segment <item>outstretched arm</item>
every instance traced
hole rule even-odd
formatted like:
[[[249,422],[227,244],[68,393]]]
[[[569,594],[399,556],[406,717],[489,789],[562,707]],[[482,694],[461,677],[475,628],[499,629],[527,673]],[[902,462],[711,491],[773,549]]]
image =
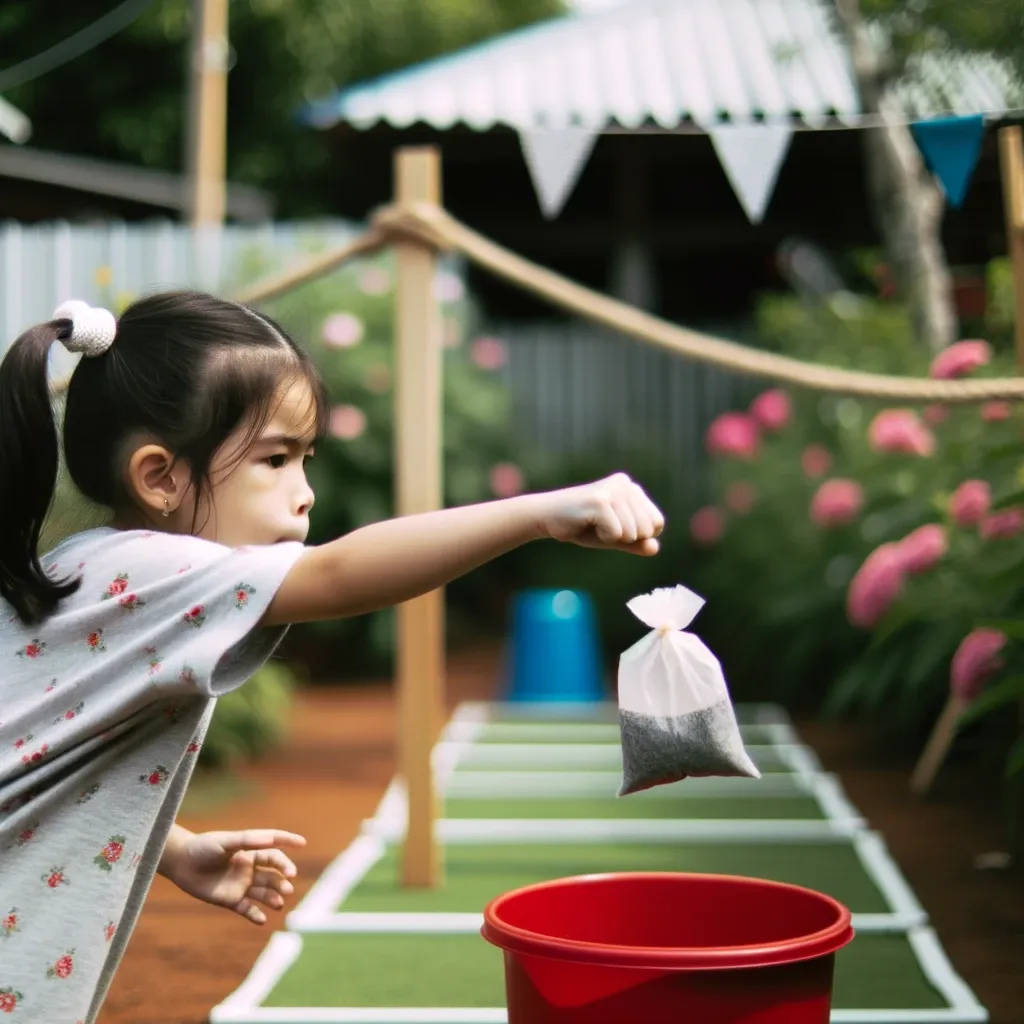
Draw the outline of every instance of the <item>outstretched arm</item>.
[[[530,541],[545,538],[597,548],[621,550],[640,555],[656,555],[664,517],[639,486],[622,473],[600,481],[558,491],[397,518],[361,528],[337,540],[310,550],[297,562],[280,587],[263,620],[264,626],[347,617],[396,605],[437,588],[504,553]]]

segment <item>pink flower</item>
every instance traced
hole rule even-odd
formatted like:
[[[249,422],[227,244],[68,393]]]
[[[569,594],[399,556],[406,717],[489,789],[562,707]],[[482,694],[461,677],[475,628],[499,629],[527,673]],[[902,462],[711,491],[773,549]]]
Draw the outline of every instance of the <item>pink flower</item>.
[[[792,405],[788,394],[780,389],[772,389],[763,392],[756,397],[750,407],[750,413],[762,428],[769,431],[777,431],[783,429],[790,421],[792,413]]]
[[[363,434],[366,428],[367,422],[365,413],[357,407],[350,405],[338,405],[332,409],[330,417],[330,432],[333,437],[343,440],[354,440]]]
[[[364,326],[361,320],[348,313],[338,313],[330,316],[323,322],[322,335],[325,344],[333,348],[347,348],[355,346],[362,340],[364,333]]]
[[[991,492],[989,484],[985,480],[972,479],[964,482],[951,495],[949,505],[950,514],[955,524],[960,527],[966,527],[980,523],[988,513],[991,505]]]
[[[737,481],[729,486],[725,494],[725,502],[729,509],[740,515],[748,514],[755,504],[757,496],[756,489],[749,483],[745,481]]]
[[[953,656],[950,671],[950,688],[954,695],[966,700],[972,700],[980,695],[989,680],[1005,663],[998,656],[1006,644],[1007,638],[1001,631],[990,628],[977,628],[964,637]]]
[[[690,519],[690,527],[691,535],[695,543],[703,547],[712,545],[718,541],[724,533],[725,523],[725,517],[721,510],[713,506],[707,506],[696,511]]]
[[[1012,414],[1012,407],[1010,403],[1006,401],[990,401],[985,403],[981,406],[980,413],[981,419],[986,422],[1001,422],[1010,418]]]
[[[831,455],[823,445],[813,444],[804,449],[801,458],[801,463],[804,474],[810,479],[816,479],[825,475],[831,467],[832,461]]]
[[[955,343],[942,351],[935,357],[931,365],[930,374],[934,379],[950,379],[964,376],[988,363],[991,357],[991,348],[988,343],[982,340],[968,340]]]
[[[507,349],[503,341],[494,337],[480,337],[473,342],[470,348],[470,357],[477,367],[484,370],[495,371],[505,366],[508,360]]]
[[[522,492],[524,480],[521,470],[512,463],[500,463],[491,468],[489,475],[489,481],[492,492],[499,498],[511,497]]]
[[[876,451],[890,453],[899,453],[926,456],[933,455],[935,448],[934,437],[915,413],[909,410],[890,409],[881,411],[874,419],[869,428],[869,442]]]
[[[359,290],[367,295],[376,296],[385,295],[391,288],[391,278],[389,273],[385,268],[372,266],[367,268],[359,275],[358,282]]]
[[[948,420],[950,414],[947,406],[940,404],[932,404],[925,408],[922,415],[925,423],[931,426],[936,426]]]
[[[759,430],[757,422],[750,416],[742,413],[728,412],[719,416],[709,425],[706,436],[706,446],[709,453],[715,455],[735,456],[746,459],[753,458],[757,453],[759,445]]]
[[[854,480],[835,478],[821,484],[811,501],[810,514],[812,521],[820,527],[827,527],[847,525],[855,520],[863,505],[864,496],[862,486]]]
[[[948,551],[947,535],[939,524],[926,524],[914,530],[898,543],[899,553],[903,560],[904,571],[909,574],[918,574],[932,569]]]
[[[1018,508],[1010,508],[985,516],[982,520],[979,527],[979,534],[983,540],[1006,539],[1014,537],[1024,529],[1024,509]]]
[[[847,595],[847,613],[850,623],[862,629],[873,629],[881,620],[902,592],[905,579],[904,559],[897,544],[888,543],[876,548],[865,560],[851,582]]]

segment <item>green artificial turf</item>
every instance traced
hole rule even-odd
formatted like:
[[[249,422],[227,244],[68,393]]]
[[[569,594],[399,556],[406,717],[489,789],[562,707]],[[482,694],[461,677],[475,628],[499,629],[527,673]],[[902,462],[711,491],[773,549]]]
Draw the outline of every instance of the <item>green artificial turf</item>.
[[[581,818],[612,819],[824,819],[824,815],[814,797],[675,798],[635,799],[631,796],[627,798],[511,799],[448,799],[444,806],[444,817],[467,819],[577,819]]]
[[[855,912],[885,913],[890,909],[862,866],[851,844],[847,842],[658,844],[621,842],[614,844],[450,844],[444,848],[445,882],[434,890],[406,890],[398,884],[398,849],[392,846],[338,908],[347,912],[480,912],[493,897],[522,886],[566,876],[621,871],[680,871],[737,874],[789,882],[828,893]]]
[[[505,1006],[502,954],[477,935],[305,934],[302,953],[263,1003],[267,1006],[366,1007],[486,1007]],[[836,1008],[863,1009],[931,1009],[947,1005],[923,975],[908,941],[902,936],[868,934],[859,936],[837,956],[833,1004]]]
[[[482,744],[498,743],[563,744],[601,743],[620,744],[620,729],[617,722],[603,723],[562,723],[547,721],[534,722],[496,722],[487,724],[475,741]],[[772,732],[768,727],[756,725],[741,726],[741,734],[745,744],[768,744],[774,741]]]
[[[510,722],[617,723],[619,719],[618,705],[611,701],[603,701],[582,707],[578,705],[559,706],[556,702],[540,707],[539,713],[512,703],[491,707],[491,722]],[[757,708],[751,704],[738,703],[733,706],[737,721],[741,724],[756,724]]]
[[[458,760],[457,771],[486,771],[511,772],[519,770],[542,771],[620,771],[622,763],[622,748],[616,744],[605,744],[584,762],[561,759],[558,753],[562,746],[556,744],[537,744],[523,760],[498,762],[489,760],[488,743],[467,747]],[[762,773],[792,773],[792,768],[782,761],[776,747],[760,746],[747,751]]]

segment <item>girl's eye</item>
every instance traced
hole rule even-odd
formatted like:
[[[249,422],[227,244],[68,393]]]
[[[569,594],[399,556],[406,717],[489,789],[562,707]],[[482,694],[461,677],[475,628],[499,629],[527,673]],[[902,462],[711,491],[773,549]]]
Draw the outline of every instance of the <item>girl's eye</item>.
[[[288,456],[283,453],[279,453],[270,456],[264,460],[273,468],[282,468],[286,465]]]

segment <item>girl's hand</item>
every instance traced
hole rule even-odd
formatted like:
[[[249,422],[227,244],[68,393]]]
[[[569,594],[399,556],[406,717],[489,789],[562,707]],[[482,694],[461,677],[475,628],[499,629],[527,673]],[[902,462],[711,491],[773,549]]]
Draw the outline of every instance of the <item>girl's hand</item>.
[[[211,904],[232,910],[258,926],[268,920],[262,907],[279,910],[284,906],[284,898],[295,891],[290,881],[297,873],[296,865],[279,847],[302,848],[307,841],[300,835],[273,829],[253,829],[242,831],[215,831],[184,836],[176,845],[165,874],[186,893]]]
[[[618,473],[599,481],[542,495],[541,528],[544,535],[558,541],[574,543],[585,547],[620,550],[644,556],[656,555],[660,546],[657,539],[664,529],[664,517],[642,489],[624,473]]]

